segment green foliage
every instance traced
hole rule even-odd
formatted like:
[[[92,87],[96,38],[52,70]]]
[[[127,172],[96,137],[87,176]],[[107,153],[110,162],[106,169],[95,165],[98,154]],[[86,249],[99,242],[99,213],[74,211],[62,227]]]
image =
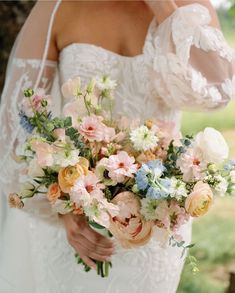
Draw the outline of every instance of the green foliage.
[[[43,176],[38,176],[34,181],[39,184],[41,185],[45,185],[47,188],[53,183],[57,182],[58,178],[58,173],[49,168],[45,168],[44,170],[43,168],[44,174]]]

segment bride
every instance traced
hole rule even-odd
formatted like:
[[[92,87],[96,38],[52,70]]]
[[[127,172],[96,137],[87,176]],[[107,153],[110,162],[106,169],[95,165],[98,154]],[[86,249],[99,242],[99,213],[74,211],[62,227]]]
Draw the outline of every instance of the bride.
[[[30,87],[42,87],[54,97],[54,111],[59,114],[65,102],[60,95],[60,85],[69,78],[80,76],[85,84],[91,78],[104,73],[117,81],[115,114],[123,113],[133,118],[143,119],[153,117],[166,121],[174,122],[178,131],[180,127],[180,113],[181,109],[208,111],[224,107],[235,94],[234,51],[229,47],[220,31],[216,14],[209,1],[176,0],[152,1],[44,1],[37,2],[17,39],[10,57],[2,99],[0,119],[0,179],[1,183],[0,188],[0,293],[130,293],[171,293],[176,292],[183,264],[180,250],[165,245],[163,231],[157,230],[152,240],[146,245],[137,249],[128,250],[115,245],[111,241],[92,230],[80,217],[71,215],[59,216],[48,208],[47,204],[41,199],[37,202],[28,200],[24,212],[7,208],[7,193],[17,190],[19,182],[19,165],[15,156],[26,137],[19,124],[18,107],[24,89]],[[89,266],[94,267],[92,259],[103,260],[112,258],[113,266],[109,278],[105,279],[96,276],[95,271],[86,274],[74,261],[74,251],[77,251]],[[180,232],[185,241],[190,243],[191,227],[190,223],[181,228]]]

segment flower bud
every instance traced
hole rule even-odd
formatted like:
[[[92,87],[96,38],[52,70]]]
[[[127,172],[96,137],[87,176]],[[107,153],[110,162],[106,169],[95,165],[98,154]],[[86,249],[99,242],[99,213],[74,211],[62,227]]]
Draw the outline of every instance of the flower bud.
[[[215,174],[218,170],[217,166],[215,166],[217,165],[212,163],[207,165],[209,166],[207,167],[210,174]]]
[[[29,97],[33,96],[34,93],[33,89],[27,88],[29,89],[24,90],[24,96],[29,98]]]
[[[137,188],[137,184],[134,184],[132,188],[132,192],[134,193],[138,193],[139,191],[138,186]]]

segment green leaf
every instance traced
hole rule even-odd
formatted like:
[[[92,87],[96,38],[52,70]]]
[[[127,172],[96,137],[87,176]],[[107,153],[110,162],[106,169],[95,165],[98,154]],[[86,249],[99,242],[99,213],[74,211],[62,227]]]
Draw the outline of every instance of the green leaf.
[[[89,220],[89,225],[96,229],[105,229],[105,227],[101,225],[100,225],[97,223],[90,221]]]
[[[194,244],[187,245],[186,248],[191,248],[195,246],[195,242]]]
[[[64,127],[68,127],[72,126],[72,118],[70,117],[66,117],[64,120]]]

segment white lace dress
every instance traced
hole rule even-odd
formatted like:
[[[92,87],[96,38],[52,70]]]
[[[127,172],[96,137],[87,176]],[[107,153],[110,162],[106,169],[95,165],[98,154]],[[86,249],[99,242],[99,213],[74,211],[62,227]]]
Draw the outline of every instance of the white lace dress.
[[[234,52],[228,46],[220,32],[208,26],[210,18],[207,10],[199,5],[190,5],[179,9],[158,27],[154,18],[149,28],[142,54],[134,57],[124,57],[100,47],[89,44],[72,44],[68,46],[60,53],[60,57],[52,89],[55,103],[55,111],[59,111],[65,102],[60,98],[58,86],[69,78],[79,75],[83,82],[88,82],[92,77],[105,73],[118,82],[116,97],[115,113],[124,113],[131,117],[144,119],[151,117],[168,121],[174,121],[180,128],[180,109],[185,108],[205,110],[218,108],[226,104],[235,92],[235,78],[233,74],[232,63],[235,59]],[[155,234],[151,241],[146,245],[137,249],[128,250],[117,247],[116,254],[112,257],[113,266],[108,279],[102,279],[94,272],[86,273],[75,263],[73,250],[67,242],[64,228],[57,215],[52,212],[44,200],[39,200],[37,204],[27,203],[26,212],[7,209],[6,196],[17,173],[17,164],[13,162],[12,155],[5,160],[1,175],[1,184],[2,196],[0,204],[2,219],[0,258],[0,293],[141,293],[175,293],[178,285],[183,264],[180,249],[169,247],[166,241],[164,232],[156,228]],[[39,61],[16,59],[15,66],[19,69],[18,76],[23,78],[16,80],[16,84],[20,89],[30,85],[29,69],[39,67]],[[186,242],[190,243],[191,235],[191,222],[183,227],[180,232]],[[12,118],[17,112],[17,103],[12,102],[11,108],[5,109]],[[47,66],[52,72],[57,65],[52,62],[47,62]],[[5,133],[2,129],[2,138],[11,132],[3,123]],[[194,58],[190,54],[190,50],[193,45],[196,52]],[[16,120],[10,127],[19,129]],[[17,134],[17,138],[20,142],[24,134]],[[44,78],[45,88],[50,81]],[[211,69],[216,67],[216,72]]]

